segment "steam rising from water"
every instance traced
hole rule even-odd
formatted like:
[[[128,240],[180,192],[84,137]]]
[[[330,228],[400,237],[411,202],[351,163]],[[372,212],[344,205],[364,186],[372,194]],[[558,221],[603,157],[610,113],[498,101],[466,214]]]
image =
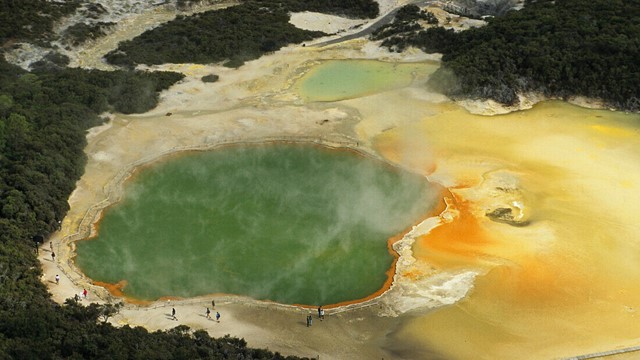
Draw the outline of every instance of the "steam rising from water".
[[[434,192],[424,178],[394,169],[383,163],[344,152],[332,152],[310,147],[274,145],[246,148],[228,148],[209,153],[192,154],[142,171],[127,188],[125,201],[105,213],[98,240],[79,243],[77,263],[93,279],[114,283],[126,278],[128,282],[125,292],[136,298],[150,299],[171,295],[184,297],[217,292],[244,294],[257,298],[289,303],[325,304],[364,298],[381,288],[392,261],[386,241],[419,220],[434,206]]]

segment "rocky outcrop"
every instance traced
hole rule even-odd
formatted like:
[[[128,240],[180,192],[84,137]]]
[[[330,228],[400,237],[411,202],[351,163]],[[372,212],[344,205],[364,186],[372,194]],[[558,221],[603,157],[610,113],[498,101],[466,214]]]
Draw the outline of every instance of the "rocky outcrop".
[[[510,207],[500,207],[488,212],[485,215],[489,218],[494,221],[503,223],[508,224],[514,226],[525,226],[529,224],[528,220],[517,217],[514,213],[513,209]]]

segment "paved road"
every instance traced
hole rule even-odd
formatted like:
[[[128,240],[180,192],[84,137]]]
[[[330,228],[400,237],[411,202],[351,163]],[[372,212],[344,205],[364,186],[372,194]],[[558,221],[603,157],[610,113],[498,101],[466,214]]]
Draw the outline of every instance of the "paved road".
[[[365,28],[357,32],[341,37],[316,44],[312,45],[317,47],[321,47],[338,43],[370,35],[372,33],[376,30],[385,25],[389,23],[394,19],[396,14],[401,7],[406,5],[413,4],[422,7],[426,6],[430,4],[439,1],[429,0],[419,0],[415,1],[411,1],[393,9],[375,22],[369,25]]]

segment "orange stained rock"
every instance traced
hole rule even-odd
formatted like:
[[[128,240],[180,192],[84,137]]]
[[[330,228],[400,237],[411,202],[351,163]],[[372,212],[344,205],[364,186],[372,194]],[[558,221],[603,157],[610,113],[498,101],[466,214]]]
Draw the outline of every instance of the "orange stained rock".
[[[417,259],[421,259],[439,266],[447,266],[465,264],[472,262],[486,254],[484,248],[495,243],[488,232],[481,227],[477,218],[470,212],[470,203],[454,198],[449,205],[449,211],[458,213],[456,217],[450,222],[445,222],[431,231],[431,232],[419,238],[415,247],[415,255]]]
[[[411,280],[415,281],[423,277],[425,272],[419,269],[412,269],[402,273],[402,276]]]
[[[363,302],[377,297],[387,291],[393,283],[394,276],[396,272],[397,261],[400,255],[392,248],[394,244],[399,241],[417,225],[426,219],[440,214],[445,210],[446,206],[443,195],[449,194],[447,190],[443,189],[441,191],[442,195],[437,198],[440,199],[435,207],[419,221],[415,224],[396,235],[389,238],[387,242],[387,248],[389,252],[393,257],[393,261],[390,268],[385,272],[386,276],[386,280],[382,287],[372,294],[364,298],[350,301],[342,302],[335,304],[330,304],[322,307],[329,308],[333,308],[341,306]],[[408,273],[403,273],[402,276],[408,276]],[[417,273],[413,276],[419,276]]]
[[[398,253],[392,247],[394,243],[402,239],[402,238],[410,229],[410,228],[399,234],[388,239],[387,245],[389,253],[393,256],[393,261],[390,268],[385,272],[386,278],[385,282],[381,288],[375,292],[364,298],[355,300],[342,302],[335,304],[331,304],[325,308],[332,308],[352,304],[363,302],[377,297],[381,295],[389,289],[392,285],[394,276],[396,272],[397,261],[399,257]]]
[[[576,295],[585,296],[584,291],[578,290],[590,288],[585,282],[583,266],[570,256],[567,256],[551,247],[542,252],[533,249],[530,245],[517,238],[504,239],[504,235],[489,232],[471,210],[473,204],[454,196],[449,206],[449,211],[457,213],[451,222],[444,222],[429,233],[419,238],[414,247],[414,255],[417,259],[441,268],[468,267],[478,267],[489,269],[488,273],[478,278],[475,286],[476,300],[486,291],[486,298],[492,301],[503,301],[510,304],[520,303],[534,304],[538,306],[551,303],[559,304]]]
[[[94,281],[94,285],[102,287],[106,289],[114,296],[121,298],[127,303],[146,306],[152,304],[152,301],[137,299],[129,296],[125,294],[123,290],[128,284],[127,280],[122,280],[114,284],[105,282]],[[158,299],[159,301],[172,300],[181,300],[184,298],[172,296],[166,296]]]
[[[133,304],[142,305],[148,305],[152,302],[142,300],[134,299],[126,296],[123,291],[124,287],[129,283],[125,280],[122,280],[114,284],[98,281],[94,281],[94,285],[102,287],[108,290],[114,296],[122,298],[125,302]]]

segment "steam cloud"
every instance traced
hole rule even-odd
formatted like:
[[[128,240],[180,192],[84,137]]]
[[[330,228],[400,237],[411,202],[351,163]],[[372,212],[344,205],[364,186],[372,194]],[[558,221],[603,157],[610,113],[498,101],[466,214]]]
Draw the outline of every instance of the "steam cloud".
[[[192,296],[218,292],[244,294],[257,298],[289,303],[325,304],[365,297],[381,288],[392,260],[385,242],[423,217],[435,203],[435,192],[423,177],[390,168],[387,164],[341,151],[331,151],[308,146],[286,145],[267,145],[244,148],[229,148],[213,152],[193,154],[174,161],[167,161],[140,173],[128,188],[125,200],[105,213],[98,240],[80,243],[78,247],[78,264],[90,276],[102,281],[116,282],[126,278],[129,284],[125,291],[135,297],[151,299],[169,295]]]

